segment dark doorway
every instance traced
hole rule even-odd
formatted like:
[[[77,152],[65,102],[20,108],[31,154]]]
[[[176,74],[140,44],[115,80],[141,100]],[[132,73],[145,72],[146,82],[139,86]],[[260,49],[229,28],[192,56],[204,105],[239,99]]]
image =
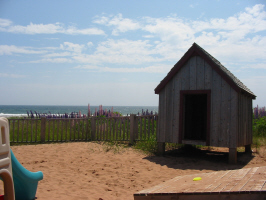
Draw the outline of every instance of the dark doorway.
[[[207,133],[207,94],[184,94],[184,120],[183,124],[184,128],[184,134],[183,139],[188,140],[202,140],[206,141]]]

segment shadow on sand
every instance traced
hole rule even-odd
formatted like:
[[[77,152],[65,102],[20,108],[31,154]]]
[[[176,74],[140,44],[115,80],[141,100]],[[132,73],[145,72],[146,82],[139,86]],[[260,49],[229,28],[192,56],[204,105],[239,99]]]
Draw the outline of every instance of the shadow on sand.
[[[163,166],[167,166],[169,168],[180,169],[184,170],[188,169],[199,170],[226,170],[241,169],[251,161],[255,157],[250,154],[243,152],[238,152],[237,154],[238,160],[237,164],[228,164],[228,152],[217,151],[217,147],[215,150],[201,149],[188,145],[186,145],[178,149],[170,150],[166,151],[164,156],[148,156],[144,158],[150,161]]]

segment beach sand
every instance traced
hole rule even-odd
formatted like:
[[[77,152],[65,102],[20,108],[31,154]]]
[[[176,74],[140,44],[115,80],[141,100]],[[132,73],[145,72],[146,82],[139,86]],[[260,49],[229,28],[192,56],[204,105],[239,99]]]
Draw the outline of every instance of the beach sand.
[[[260,153],[253,153],[252,156],[241,153],[238,156],[238,164],[234,165],[227,164],[228,154],[220,152],[223,151],[228,151],[227,148],[215,148],[211,152],[202,150],[190,153],[178,150],[174,151],[169,151],[164,157],[154,156],[150,156],[130,147],[125,148],[94,142],[73,142],[74,143],[28,145],[16,146],[11,147],[15,155],[22,165],[29,170],[34,172],[39,171],[43,172],[44,178],[39,183],[36,195],[38,200],[54,199],[79,200],[133,200],[133,194],[140,190],[154,186],[177,176],[202,172],[202,173],[222,170],[246,168],[266,165],[265,152],[265,148],[260,148]],[[2,186],[0,194],[3,194]]]

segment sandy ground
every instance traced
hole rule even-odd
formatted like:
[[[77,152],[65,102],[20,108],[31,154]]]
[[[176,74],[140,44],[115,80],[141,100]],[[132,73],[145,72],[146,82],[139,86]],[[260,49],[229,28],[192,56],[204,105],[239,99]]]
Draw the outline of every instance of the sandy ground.
[[[227,164],[228,154],[226,148],[216,148],[211,151],[205,150],[185,149],[170,151],[163,157],[153,156],[149,156],[135,149],[112,146],[105,144],[90,142],[80,142],[78,143],[48,144],[17,146],[11,147],[15,155],[24,167],[33,172],[42,171],[44,175],[44,179],[39,183],[36,195],[38,200],[55,199],[78,200],[133,200],[133,194],[140,190],[154,186],[177,176],[202,172],[201,173],[222,170],[246,168],[266,165],[266,153],[265,148],[261,147],[258,153],[253,153],[251,156],[243,153],[238,153],[238,162],[235,166]],[[0,194],[4,194],[1,186]]]

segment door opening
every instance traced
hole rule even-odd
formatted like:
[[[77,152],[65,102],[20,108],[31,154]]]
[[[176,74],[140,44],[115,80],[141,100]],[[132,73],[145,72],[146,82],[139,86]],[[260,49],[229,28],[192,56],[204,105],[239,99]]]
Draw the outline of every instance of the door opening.
[[[186,140],[202,140],[206,141],[207,137],[207,94],[184,94],[184,122],[183,120],[184,132],[183,139]]]

